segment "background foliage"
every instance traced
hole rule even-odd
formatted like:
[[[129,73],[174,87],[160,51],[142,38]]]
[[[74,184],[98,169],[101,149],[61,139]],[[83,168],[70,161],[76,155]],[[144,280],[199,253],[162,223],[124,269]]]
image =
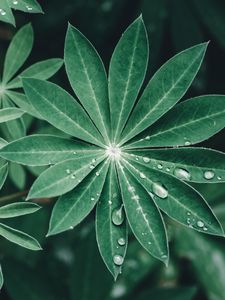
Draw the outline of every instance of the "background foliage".
[[[3,265],[5,276],[5,286],[1,294],[2,299],[67,299],[148,299],[201,299],[218,300],[225,299],[225,267],[224,242],[221,238],[207,236],[192,232],[173,224],[169,226],[170,232],[171,261],[167,269],[143,250],[135,240],[130,242],[124,274],[115,284],[101,261],[93,236],[93,215],[71,232],[45,239],[48,226],[49,215],[53,204],[43,199],[44,208],[33,215],[10,220],[7,224],[33,235],[41,242],[45,251],[32,253],[0,239],[0,251],[4,256]],[[63,57],[64,38],[68,20],[77,27],[94,43],[107,65],[116,42],[129,23],[143,11],[145,22],[148,26],[150,45],[150,68],[147,73],[149,77],[161,64],[178,51],[198,43],[210,40],[210,44],[200,73],[186,96],[215,93],[225,94],[224,78],[225,52],[225,3],[221,0],[160,0],[130,1],[126,0],[100,1],[66,0],[62,2],[51,0],[47,1],[39,1],[46,15],[29,15],[19,12],[15,12],[18,28],[32,20],[35,33],[34,49],[24,67],[30,66],[34,62],[53,57]],[[27,169],[15,169],[1,192],[2,203],[8,204],[6,195],[24,191],[29,188],[39,170],[35,168]],[[224,204],[225,184],[203,185],[194,185],[202,193],[213,208],[215,213],[225,225],[225,208]],[[13,28],[1,22],[0,26],[1,62],[3,66],[3,57],[14,30]],[[27,122],[28,133],[51,133],[53,129],[43,122],[36,120],[31,123]],[[201,145],[225,151],[224,130]],[[69,84],[62,69],[53,79],[69,91]],[[24,180],[18,184],[16,173]]]

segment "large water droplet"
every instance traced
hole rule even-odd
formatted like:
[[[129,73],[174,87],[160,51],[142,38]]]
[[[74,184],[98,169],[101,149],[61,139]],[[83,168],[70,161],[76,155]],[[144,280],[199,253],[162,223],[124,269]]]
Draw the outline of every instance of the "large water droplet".
[[[122,265],[124,260],[122,256],[120,255],[115,255],[113,258],[114,263],[119,266],[121,266]]]
[[[126,240],[124,238],[120,238],[118,239],[118,243],[120,246],[124,246],[126,244]]]
[[[156,182],[152,184],[152,190],[155,195],[163,199],[167,198],[168,196],[168,191],[161,183],[157,182]]]
[[[213,177],[214,179],[215,173],[212,171],[208,171],[210,170],[204,172],[204,178],[208,180],[212,179]]]
[[[124,220],[125,217],[123,207],[122,205],[121,207],[113,210],[112,213],[112,220],[113,224],[118,226],[122,224]]]
[[[188,180],[192,179],[191,178],[191,174],[186,170],[182,168],[175,168],[174,173],[175,176],[181,179]]]
[[[201,228],[205,226],[204,222],[200,221],[197,221],[197,226]]]
[[[149,163],[150,162],[150,158],[146,157],[143,157],[143,161],[146,163]]]

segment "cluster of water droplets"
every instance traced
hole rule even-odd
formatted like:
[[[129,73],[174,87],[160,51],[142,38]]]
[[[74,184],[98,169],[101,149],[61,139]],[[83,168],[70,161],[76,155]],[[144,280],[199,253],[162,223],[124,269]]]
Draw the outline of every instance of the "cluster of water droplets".
[[[197,227],[195,228],[200,229],[204,231],[207,231],[208,229],[205,224],[202,220],[196,220],[195,217],[192,216],[191,212],[187,212],[187,223],[190,228],[192,228]]]

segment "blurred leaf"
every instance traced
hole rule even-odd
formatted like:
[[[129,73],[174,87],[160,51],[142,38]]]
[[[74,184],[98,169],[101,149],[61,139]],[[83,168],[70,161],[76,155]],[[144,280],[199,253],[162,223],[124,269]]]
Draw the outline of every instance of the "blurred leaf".
[[[196,293],[196,289],[194,288],[182,287],[180,288],[160,288],[154,289],[148,292],[143,293],[143,294],[135,299],[139,300],[143,300],[152,299],[163,300],[167,299],[168,300],[192,300]]]
[[[20,189],[21,190],[25,188],[26,182],[26,174],[25,169],[21,166],[17,164],[11,163],[9,165],[9,176],[12,181],[16,187]]]

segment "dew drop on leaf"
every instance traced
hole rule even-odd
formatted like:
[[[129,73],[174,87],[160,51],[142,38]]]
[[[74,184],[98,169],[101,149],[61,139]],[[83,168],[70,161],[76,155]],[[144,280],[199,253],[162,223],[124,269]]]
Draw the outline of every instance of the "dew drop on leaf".
[[[75,174],[72,174],[71,177],[71,179],[75,179],[76,178]]]
[[[201,228],[204,227],[205,223],[204,225],[204,222],[200,221],[197,221],[197,226]]]
[[[125,239],[124,238],[120,238],[118,239],[118,243],[120,246],[124,246],[126,243]]]
[[[6,12],[2,9],[0,9],[0,13],[2,16],[6,15]]]
[[[117,266],[121,266],[122,265],[124,260],[122,256],[120,255],[115,255],[113,258],[114,264],[119,265]]]
[[[161,164],[159,164],[157,165],[158,169],[163,169],[163,165]]]
[[[26,7],[28,11],[31,11],[32,9],[33,8],[27,5]]]
[[[16,5],[18,4],[18,1],[13,1],[13,4]]]
[[[132,186],[128,186],[128,191],[132,193],[133,192],[135,192],[135,188]]]
[[[99,176],[101,174],[98,172],[96,172],[96,176]]]
[[[185,141],[185,146],[187,146],[191,145],[191,142],[189,141]]]
[[[91,201],[94,201],[96,199],[93,197],[91,197]]]
[[[148,140],[150,139],[150,136],[146,136],[145,139]]]
[[[68,174],[72,173],[71,172],[70,169],[67,169],[66,172]]]
[[[157,182],[156,182],[152,184],[152,190],[154,194],[160,198],[164,199],[168,197],[168,191],[161,183]]]
[[[140,177],[143,179],[147,178],[145,177],[147,176],[143,173],[140,173]]]
[[[204,174],[204,178],[208,180],[212,179],[213,177],[214,179],[215,173],[212,171],[205,171]]]
[[[146,157],[143,157],[143,161],[146,163],[149,163],[150,162],[150,158]]]
[[[222,177],[220,176],[217,177],[218,180],[222,180]]]
[[[113,224],[119,226],[117,225],[121,225],[123,222],[125,217],[123,207],[122,205],[120,208],[117,208],[112,211],[112,216],[111,216]]]
[[[180,168],[175,168],[174,173],[175,176],[181,179],[185,180],[189,180],[191,179],[191,175],[187,170]]]

